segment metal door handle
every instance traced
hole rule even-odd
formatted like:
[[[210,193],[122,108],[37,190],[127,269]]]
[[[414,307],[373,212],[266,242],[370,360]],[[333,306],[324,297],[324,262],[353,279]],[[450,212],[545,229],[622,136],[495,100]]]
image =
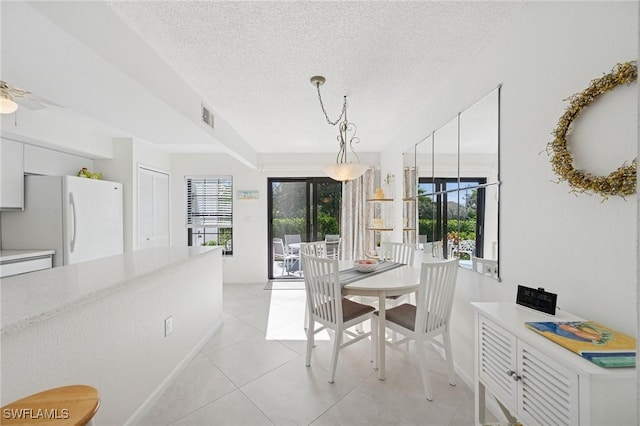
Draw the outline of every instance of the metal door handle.
[[[76,224],[77,220],[76,215],[76,209],[74,200],[73,193],[69,192],[69,202],[71,206],[72,210],[73,226],[73,230],[72,237],[70,243],[70,252],[73,253],[74,251],[76,239],[76,234],[77,228]]]

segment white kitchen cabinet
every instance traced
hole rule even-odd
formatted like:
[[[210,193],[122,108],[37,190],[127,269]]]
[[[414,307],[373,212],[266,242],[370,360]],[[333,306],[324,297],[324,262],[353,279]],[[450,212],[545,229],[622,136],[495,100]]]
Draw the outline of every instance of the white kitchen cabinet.
[[[24,207],[24,163],[23,144],[5,139],[0,139],[0,210],[22,210]]]
[[[52,268],[52,257],[55,250],[0,250],[0,277],[4,278],[10,276]]]
[[[525,425],[636,425],[636,372],[634,368],[608,369],[600,367],[525,327],[525,322],[540,321],[576,321],[582,319],[560,310],[556,316],[550,316],[510,303],[473,303],[476,310],[476,423],[485,424],[486,396],[488,392],[496,399],[509,422],[519,422]]]

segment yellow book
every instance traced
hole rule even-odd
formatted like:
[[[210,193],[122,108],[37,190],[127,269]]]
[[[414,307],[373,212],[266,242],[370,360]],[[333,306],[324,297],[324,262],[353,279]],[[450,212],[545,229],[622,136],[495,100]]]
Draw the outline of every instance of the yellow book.
[[[620,332],[592,321],[571,321],[569,322],[525,322],[526,326],[537,333],[602,367],[610,368],[621,367],[636,367],[636,339]]]

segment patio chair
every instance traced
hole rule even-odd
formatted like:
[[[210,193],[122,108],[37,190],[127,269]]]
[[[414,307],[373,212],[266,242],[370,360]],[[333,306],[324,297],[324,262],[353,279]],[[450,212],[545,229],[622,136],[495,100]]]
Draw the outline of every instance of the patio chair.
[[[285,234],[284,237],[284,243],[287,250],[292,253],[299,253],[299,248],[290,247],[291,244],[300,244],[301,242],[301,235],[299,234]]]
[[[450,334],[450,319],[455,291],[458,267],[458,259],[452,259],[441,262],[429,263],[422,263],[421,270],[421,275],[416,305],[405,304],[386,310],[386,327],[406,337],[393,343],[386,343],[396,346],[413,339],[416,343],[419,365],[426,399],[430,401],[433,399],[424,345],[428,342],[438,345],[444,349],[450,385],[455,385],[455,376]],[[372,326],[374,330],[378,325],[377,315],[374,315]],[[442,343],[432,338],[442,335]]]
[[[456,257],[460,257],[463,253],[468,255],[470,260],[475,254],[476,247],[475,246],[475,240],[460,240],[458,245],[453,247],[452,252],[452,256]]]
[[[335,379],[337,363],[340,349],[366,338],[372,336],[371,358],[375,361],[375,353],[377,346],[376,333],[369,332],[360,334],[353,333],[347,329],[371,319],[375,308],[371,306],[358,303],[343,297],[339,277],[339,261],[302,254],[303,261],[305,268],[304,280],[307,298],[307,308],[309,313],[307,333],[306,366],[310,366],[315,334],[325,329],[333,329],[333,347],[330,371],[329,383],[333,383]],[[315,323],[320,323],[321,327],[315,329]],[[346,335],[350,340],[343,341]]]
[[[282,270],[281,275],[285,275],[285,270],[287,273],[287,275],[291,275],[290,270],[294,263],[299,260],[299,255],[291,253],[285,250],[283,242],[281,238],[273,238],[272,244],[273,246],[273,252],[274,262],[282,262]]]

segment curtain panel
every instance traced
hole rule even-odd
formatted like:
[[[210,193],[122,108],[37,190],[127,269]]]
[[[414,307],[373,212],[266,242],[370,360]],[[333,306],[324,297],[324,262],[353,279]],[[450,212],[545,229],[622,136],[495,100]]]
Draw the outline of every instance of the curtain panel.
[[[366,202],[367,194],[371,194],[373,190],[374,180],[374,171],[371,167],[362,176],[357,179],[343,183],[342,190],[341,224],[342,246],[342,251],[341,258],[345,260],[365,259],[366,254],[374,251],[374,242],[366,229],[370,206]]]

